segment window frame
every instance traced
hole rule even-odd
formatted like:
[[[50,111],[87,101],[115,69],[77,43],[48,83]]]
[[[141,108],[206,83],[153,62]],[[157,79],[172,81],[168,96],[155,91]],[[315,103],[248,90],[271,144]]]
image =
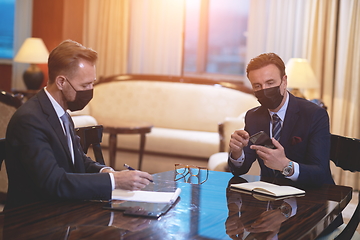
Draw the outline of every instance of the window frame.
[[[201,0],[200,4],[199,25],[199,30],[197,46],[196,67],[196,72],[189,72],[184,70],[185,64],[184,65],[185,59],[185,44],[186,34],[184,29],[183,50],[183,56],[182,65],[181,69],[182,75],[187,76],[207,78],[222,79],[230,81],[242,81],[246,80],[246,76],[239,74],[234,74],[214,73],[206,72],[207,58],[208,42],[209,20],[210,0]],[[185,14],[184,13],[186,19],[186,8],[184,8]],[[184,22],[184,27],[186,27],[185,20]]]

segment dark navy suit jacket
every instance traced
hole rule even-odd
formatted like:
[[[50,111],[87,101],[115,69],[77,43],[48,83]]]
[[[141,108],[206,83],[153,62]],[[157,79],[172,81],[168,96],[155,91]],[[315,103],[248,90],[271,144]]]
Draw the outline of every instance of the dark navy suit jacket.
[[[39,93],[30,99],[19,108],[15,113],[9,123],[6,136],[6,150],[7,156],[5,161],[9,180],[9,185],[7,198],[6,209],[37,201],[61,199],[98,200],[106,200],[110,199],[112,190],[110,177],[108,173],[99,173],[100,169],[105,166],[90,159],[84,154],[78,141],[74,141],[74,157],[78,167],[74,167],[63,130],[59,119],[51,103],[43,89]]]
[[[331,174],[329,157],[330,153],[330,143],[329,118],[326,110],[307,100],[295,97],[289,93],[289,101],[280,137],[280,143],[284,148],[286,157],[299,164],[300,173],[296,182],[300,185],[305,185],[320,186],[325,183],[330,184],[334,184]],[[243,165],[237,168],[229,159],[229,166],[232,173],[236,176],[247,173],[253,163],[257,158],[261,169],[261,176],[268,177],[285,177],[278,171],[274,171],[266,166],[261,158],[258,157],[255,151],[250,149],[250,144],[244,148],[245,158]],[[245,119],[245,130],[252,135],[262,130],[269,134],[270,128],[270,116],[268,111],[265,107],[261,106],[252,109],[247,112]]]

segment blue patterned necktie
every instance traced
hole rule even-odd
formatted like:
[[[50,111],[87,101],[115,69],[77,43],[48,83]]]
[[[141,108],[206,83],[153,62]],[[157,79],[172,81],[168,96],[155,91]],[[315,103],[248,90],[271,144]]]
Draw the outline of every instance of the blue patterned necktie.
[[[70,124],[69,117],[66,112],[65,114],[60,117],[62,119],[65,130],[65,136],[66,136],[69,149],[69,150],[71,154],[73,164],[74,162],[74,154],[72,140],[71,135]]]
[[[273,114],[272,117],[272,134],[273,138],[275,138],[278,142],[280,138],[281,126],[281,120],[277,114]]]

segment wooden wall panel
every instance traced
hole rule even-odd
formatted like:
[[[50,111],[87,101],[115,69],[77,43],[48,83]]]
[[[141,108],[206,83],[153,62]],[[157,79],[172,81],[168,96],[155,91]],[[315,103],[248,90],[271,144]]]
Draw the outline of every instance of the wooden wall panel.
[[[8,91],[9,92],[11,91],[11,87],[12,71],[12,65],[10,64],[0,64],[0,90]]]

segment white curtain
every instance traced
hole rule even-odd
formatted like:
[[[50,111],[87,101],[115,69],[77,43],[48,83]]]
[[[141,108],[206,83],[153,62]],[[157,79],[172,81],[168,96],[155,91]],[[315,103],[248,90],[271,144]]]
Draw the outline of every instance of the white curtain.
[[[336,37],[338,14],[338,0],[318,0],[316,1],[311,1],[307,2],[306,9],[307,9],[305,17],[306,22],[305,27],[305,33],[303,41],[304,45],[303,56],[308,59],[321,86],[319,93],[315,98],[320,97],[327,107],[331,117],[332,109],[333,87],[335,69]]]
[[[128,46],[129,28],[128,30],[129,22],[129,0],[108,0],[104,1],[92,0],[85,0],[84,29],[83,37],[85,46],[90,47],[97,51],[99,59],[97,65],[97,73],[98,77],[126,73],[128,60]]]
[[[359,91],[360,89],[360,48],[360,1],[356,0],[342,0],[340,3],[338,37],[336,59],[336,73],[334,85],[333,104],[333,109],[331,117],[332,123],[332,131],[337,134],[356,138],[360,138],[360,115],[359,109],[360,95]],[[359,190],[360,182],[359,173],[342,172],[342,170],[339,175],[339,183],[346,185],[351,185],[354,189]],[[358,161],[358,159],[354,159],[354,161]]]
[[[129,60],[128,72],[132,74],[157,74],[180,75],[182,66],[182,52],[184,24],[184,0],[131,0],[131,22],[130,27]]]
[[[250,8],[248,28],[247,51],[247,63],[252,58],[264,52],[273,52],[279,55],[285,63],[292,57],[304,58],[303,46],[302,42],[305,34],[304,29],[305,25],[304,16],[307,11],[305,7],[307,1],[297,0],[290,1],[286,0],[250,0]]]

